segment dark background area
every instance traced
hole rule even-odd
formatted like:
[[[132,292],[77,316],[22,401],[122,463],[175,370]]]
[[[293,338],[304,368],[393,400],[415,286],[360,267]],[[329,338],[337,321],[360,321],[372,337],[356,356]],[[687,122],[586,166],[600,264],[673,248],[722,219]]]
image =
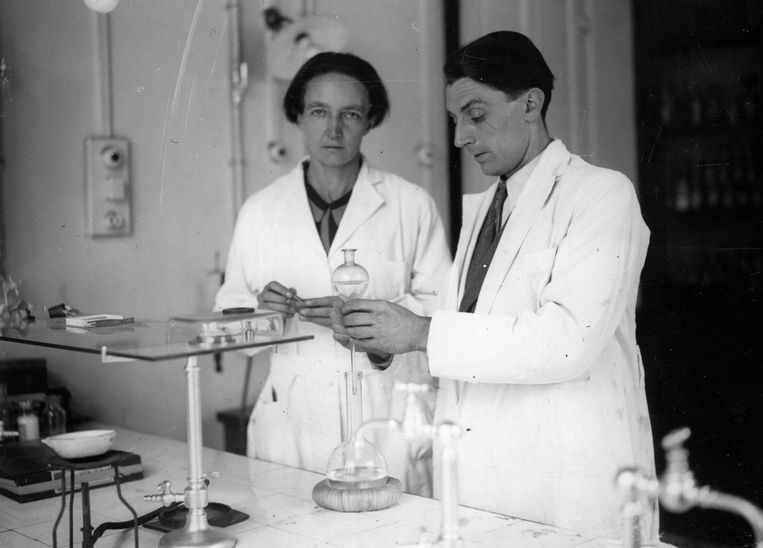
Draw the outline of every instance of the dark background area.
[[[763,179],[761,49],[763,1],[665,0],[634,0],[639,172],[639,189],[645,218],[653,234],[643,274],[637,333],[647,374],[647,392],[654,430],[658,473],[665,469],[660,440],[677,427],[688,426],[693,433],[686,447],[697,482],[763,506],[763,461],[759,447],[763,412],[763,309],[761,302],[763,259]],[[684,514],[661,512],[662,529],[680,546],[755,546],[747,521],[730,513],[695,508]]]

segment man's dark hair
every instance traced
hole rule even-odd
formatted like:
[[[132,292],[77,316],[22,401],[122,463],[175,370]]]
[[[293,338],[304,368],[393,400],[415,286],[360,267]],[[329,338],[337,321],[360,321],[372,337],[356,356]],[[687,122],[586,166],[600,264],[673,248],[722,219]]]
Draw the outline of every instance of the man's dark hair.
[[[506,31],[498,31],[486,35],[460,48],[450,56],[443,68],[446,80],[449,85],[461,78],[468,78],[502,91],[513,99],[528,89],[535,87],[543,91],[545,99],[541,112],[544,121],[551,99],[554,77],[541,53],[529,38],[518,32]]]
[[[306,88],[310,81],[319,76],[330,73],[338,73],[354,78],[364,85],[367,91],[370,108],[368,113],[369,127],[374,128],[381,124],[390,109],[386,89],[377,72],[368,62],[350,53],[330,52],[323,52],[317,54],[304,63],[293,79],[284,97],[283,105],[286,117],[291,123],[297,123],[299,115],[304,112],[304,97]]]

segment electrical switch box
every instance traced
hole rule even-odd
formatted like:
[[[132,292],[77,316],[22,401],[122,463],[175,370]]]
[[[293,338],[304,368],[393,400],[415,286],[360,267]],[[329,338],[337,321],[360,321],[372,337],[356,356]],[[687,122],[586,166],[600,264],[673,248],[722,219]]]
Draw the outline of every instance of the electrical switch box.
[[[85,140],[85,160],[87,207],[87,234],[92,237],[103,237],[126,236],[132,233],[129,141],[123,138],[107,137],[92,137]]]

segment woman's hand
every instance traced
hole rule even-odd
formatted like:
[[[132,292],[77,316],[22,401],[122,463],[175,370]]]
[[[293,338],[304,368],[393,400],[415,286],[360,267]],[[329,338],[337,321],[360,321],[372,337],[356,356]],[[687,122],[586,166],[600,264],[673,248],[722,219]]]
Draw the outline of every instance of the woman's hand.
[[[276,281],[270,281],[264,288],[262,292],[257,295],[257,300],[260,307],[278,312],[290,317],[297,313],[297,305],[302,302],[301,298],[297,296],[297,291],[293,288],[288,288]]]
[[[295,308],[301,320],[308,321],[326,327],[331,327],[333,324],[341,322],[341,309],[344,303],[340,297],[336,296],[328,296],[326,297],[314,298],[301,300],[295,304]]]

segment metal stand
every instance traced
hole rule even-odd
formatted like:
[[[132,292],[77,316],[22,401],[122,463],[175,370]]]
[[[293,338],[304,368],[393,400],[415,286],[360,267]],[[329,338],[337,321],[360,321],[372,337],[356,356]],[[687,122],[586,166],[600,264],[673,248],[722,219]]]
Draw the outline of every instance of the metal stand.
[[[69,505],[69,546],[74,547],[74,526],[73,511],[76,488],[76,470],[83,469],[80,465],[62,460],[50,464],[52,470],[61,470],[61,505],[54,524],[52,534],[53,547],[58,548],[57,530],[66,507],[66,498],[68,494],[70,500]],[[102,532],[94,533],[91,525],[90,498],[89,492],[90,488],[89,482],[83,481],[80,485],[82,504],[82,531],[83,535],[82,548],[92,548]],[[124,506],[129,510],[133,517],[131,525],[134,531],[134,547],[139,548],[137,515],[135,511],[124,498],[121,493],[118,457],[110,457],[103,460],[100,464],[112,466],[114,473],[114,483],[117,492],[117,496]],[[69,475],[69,485],[67,488],[66,479],[67,471]]]
[[[440,464],[442,517],[440,533],[435,541],[429,541],[423,536],[416,545],[403,545],[418,548],[462,548],[463,542],[459,530],[457,487],[457,441],[463,434],[462,426],[450,421],[443,421],[432,425],[431,418],[422,401],[418,399],[417,394],[431,390],[428,385],[397,383],[394,389],[407,392],[406,408],[402,420],[388,419],[372,419],[362,424],[356,436],[360,439],[365,439],[365,435],[368,430],[376,428],[384,430],[400,432],[406,440],[424,437],[440,441]]]
[[[165,534],[160,540],[159,547],[208,547],[231,548],[236,545],[236,539],[219,528],[210,526],[207,521],[206,510],[208,503],[207,487],[203,477],[201,460],[202,440],[202,421],[201,423],[199,368],[196,356],[189,356],[185,368],[187,387],[187,437],[189,477],[188,484],[184,492],[184,503],[188,510],[185,527]]]

